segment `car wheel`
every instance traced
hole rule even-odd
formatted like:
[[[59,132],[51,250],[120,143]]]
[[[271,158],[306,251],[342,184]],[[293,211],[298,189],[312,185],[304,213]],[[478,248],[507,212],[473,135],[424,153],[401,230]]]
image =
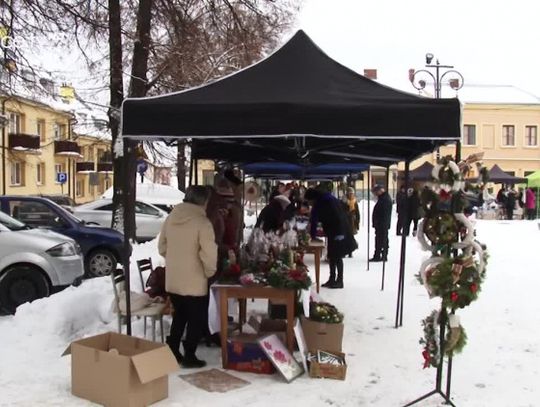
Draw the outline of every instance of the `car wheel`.
[[[116,257],[110,251],[103,249],[99,249],[92,252],[87,256],[86,263],[86,270],[87,274],[93,277],[98,277],[110,275],[112,271],[116,269],[117,261]]]
[[[50,286],[46,277],[37,269],[31,266],[25,265],[15,265],[7,269],[0,279],[0,306],[9,313],[13,314],[18,306],[24,303],[33,301],[40,298],[47,297],[50,293]]]

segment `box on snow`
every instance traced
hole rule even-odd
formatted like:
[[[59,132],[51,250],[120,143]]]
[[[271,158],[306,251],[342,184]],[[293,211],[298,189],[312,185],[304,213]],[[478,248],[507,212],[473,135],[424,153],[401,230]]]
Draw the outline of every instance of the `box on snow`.
[[[61,356],[71,354],[72,395],[77,396],[107,406],[122,407],[133,407],[146,406],[168,397],[168,374],[179,369],[177,362],[167,345],[125,335],[110,332],[72,342]]]
[[[344,363],[343,365],[338,365],[326,363],[321,363],[314,361],[309,362],[309,376],[313,378],[328,378],[340,380],[345,380],[346,377],[347,367],[345,356],[345,353],[327,350],[327,352],[340,356]]]
[[[271,374],[275,373],[275,368],[264,352],[260,347],[258,340],[260,336],[258,335],[239,334],[228,338],[227,341],[227,350],[228,360],[227,369],[254,373]]]
[[[305,339],[307,348],[308,350],[312,351],[329,349],[335,352],[342,352],[342,343],[344,326],[343,323],[336,324],[319,322],[310,320],[302,316],[301,320],[301,324]]]

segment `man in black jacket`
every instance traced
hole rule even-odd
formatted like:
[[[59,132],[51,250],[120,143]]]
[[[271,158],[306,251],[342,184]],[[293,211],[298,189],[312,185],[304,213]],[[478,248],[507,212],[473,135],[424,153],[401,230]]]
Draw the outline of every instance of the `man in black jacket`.
[[[312,205],[310,224],[310,234],[312,238],[316,238],[317,224],[320,222],[328,241],[328,255],[330,270],[330,276],[328,281],[321,286],[334,289],[340,289],[344,287],[343,278],[344,267],[343,262],[343,257],[348,254],[353,252],[358,247],[352,233],[352,229],[348,219],[347,213],[341,202],[331,194],[318,191],[310,188],[305,192],[305,199],[309,201]]]
[[[373,258],[368,261],[374,262],[387,261],[388,243],[388,230],[390,230],[392,206],[392,199],[381,185],[375,185],[372,189],[373,194],[378,197],[377,203],[374,207],[372,215],[372,224],[375,231],[375,252]]]

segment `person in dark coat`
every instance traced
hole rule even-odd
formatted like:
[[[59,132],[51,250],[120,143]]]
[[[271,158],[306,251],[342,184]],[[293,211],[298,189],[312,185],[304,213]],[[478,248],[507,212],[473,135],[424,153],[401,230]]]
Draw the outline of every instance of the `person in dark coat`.
[[[401,186],[399,190],[396,195],[396,208],[398,216],[397,221],[396,231],[396,235],[401,235],[403,230],[406,216],[405,211],[405,201],[407,198],[407,194],[404,186]]]
[[[392,208],[392,200],[389,195],[381,185],[375,185],[372,189],[372,193],[378,197],[377,203],[375,205],[372,214],[372,225],[375,230],[375,252],[373,256],[369,261],[374,262],[387,261],[388,245],[388,230],[390,229]]]
[[[271,200],[269,204],[265,206],[259,215],[255,227],[260,227],[266,233],[273,231],[275,232],[281,229],[284,221],[291,218],[291,212],[286,210],[291,204],[290,200],[285,195],[278,195]]]
[[[513,187],[510,187],[507,192],[505,204],[506,211],[508,220],[513,220],[513,214],[515,207],[517,198],[517,194]]]
[[[352,234],[352,228],[349,222],[347,213],[342,203],[330,193],[309,188],[305,194],[305,199],[309,201],[312,205],[310,224],[310,233],[312,238],[316,240],[317,226],[320,221],[328,242],[328,255],[330,270],[330,276],[328,281],[322,285],[323,287],[340,289],[344,287],[343,278],[344,267],[343,262],[343,257],[352,252],[358,247],[356,242]]]
[[[405,221],[405,224],[403,233],[407,236],[409,235],[411,223],[413,224],[413,228],[412,235],[416,237],[418,226],[418,222],[420,218],[420,198],[418,192],[413,188],[409,188],[407,191],[407,200],[408,204],[407,209],[407,217]]]

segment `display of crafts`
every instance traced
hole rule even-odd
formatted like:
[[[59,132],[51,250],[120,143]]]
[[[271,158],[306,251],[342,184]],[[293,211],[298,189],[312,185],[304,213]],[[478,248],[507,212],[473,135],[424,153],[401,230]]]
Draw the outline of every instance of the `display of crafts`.
[[[441,297],[441,309],[434,311],[422,321],[425,336],[419,341],[423,346],[424,367],[436,367],[441,363],[440,329],[441,323],[445,328],[446,333],[442,351],[444,355],[452,355],[462,350],[466,343],[466,336],[458,316],[454,314],[458,309],[466,307],[473,301],[477,299],[486,273],[485,268],[487,257],[485,246],[475,240],[474,226],[463,213],[466,203],[463,191],[462,173],[459,166],[449,157],[443,157],[433,169],[434,189],[425,188],[421,194],[421,201],[425,216],[419,227],[418,238],[424,250],[431,252],[431,257],[424,261],[417,276],[420,283],[424,285],[430,297]]]
[[[344,319],[344,315],[340,312],[337,309],[334,305],[324,302],[311,302],[310,305],[309,319],[320,322],[329,323],[342,323]]]
[[[267,278],[268,284],[273,287],[280,288],[303,289],[308,289],[312,283],[308,273],[308,269],[303,263],[301,255],[295,252],[291,249],[288,249],[281,252],[279,258],[274,261],[268,273]]]
[[[230,250],[228,258],[225,262],[219,282],[225,284],[241,284],[247,286],[260,286],[267,285],[278,288],[299,289],[308,289],[312,283],[307,268],[303,262],[303,254],[292,249],[298,245],[296,232],[290,229],[280,236],[271,232],[266,234],[259,229],[254,229],[247,245],[240,250],[239,259],[237,259],[234,252]]]

